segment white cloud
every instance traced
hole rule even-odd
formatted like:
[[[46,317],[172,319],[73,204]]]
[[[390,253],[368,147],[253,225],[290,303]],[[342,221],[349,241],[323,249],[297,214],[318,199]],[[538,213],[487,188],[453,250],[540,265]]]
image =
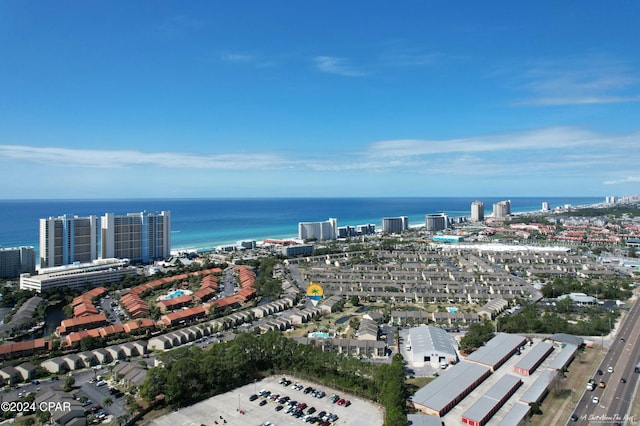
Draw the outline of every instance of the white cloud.
[[[640,182],[640,176],[629,176],[627,177],[622,179],[616,180],[611,180],[603,182],[606,185],[615,185],[627,183],[631,183]]]
[[[139,166],[151,166],[165,168],[234,169],[254,169],[277,168],[290,166],[288,161],[274,154],[262,153],[231,153],[216,155],[207,155],[171,152],[144,152],[132,150],[90,150],[47,147],[41,147],[10,145],[0,145],[0,156],[12,160],[20,160],[62,167],[121,168]]]
[[[323,72],[344,76],[357,77],[367,75],[362,71],[348,64],[345,59],[331,56],[317,56],[312,59],[317,69]]]
[[[258,68],[268,68],[276,66],[277,62],[273,60],[262,57],[258,55],[243,53],[233,52],[235,53],[225,53],[220,56],[220,60],[228,63],[242,65],[247,65],[252,66]]]
[[[593,56],[564,58],[560,60],[540,60],[536,65],[531,67],[520,76],[519,88],[529,93],[529,97],[515,101],[512,105],[553,106],[606,104],[636,102],[640,102],[640,80],[636,77],[637,71],[631,67],[610,57]]]
[[[291,151],[296,155],[284,155],[266,152],[222,152],[216,155],[194,152],[147,152],[136,150],[74,149],[58,147],[43,147],[12,145],[0,145],[0,160],[10,164],[33,163],[55,167],[118,169],[138,169],[179,170],[198,169],[206,173],[218,170],[257,172],[304,170],[312,172],[340,173],[344,172],[422,174],[445,176],[459,175],[470,176],[542,175],[573,176],[610,176],[623,170],[632,170],[640,161],[640,133],[624,134],[609,134],[569,127],[559,127],[446,140],[390,140],[371,143],[359,151],[336,151],[317,153],[303,149]]]
[[[563,98],[559,97],[543,98],[537,98],[525,99],[513,102],[512,105],[517,106],[523,106],[527,105],[538,106],[553,106],[576,105],[605,104],[619,103],[640,102],[640,96],[622,97],[623,96],[595,97],[567,97]]]
[[[394,157],[455,153],[463,153],[528,150],[556,149],[575,148],[603,143],[611,139],[611,136],[606,136],[574,127],[554,127],[549,128],[526,131],[448,140],[393,140],[376,142],[371,145],[368,153],[373,156]],[[617,137],[616,139],[622,141],[628,137]],[[635,135],[634,140],[638,139],[639,135]]]

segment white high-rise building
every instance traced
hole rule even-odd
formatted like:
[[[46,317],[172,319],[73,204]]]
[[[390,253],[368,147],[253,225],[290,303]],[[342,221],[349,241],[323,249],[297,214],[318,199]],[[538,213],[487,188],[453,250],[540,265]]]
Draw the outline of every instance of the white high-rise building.
[[[171,224],[169,211],[162,211],[161,213],[144,211],[140,213],[129,213],[125,215],[116,215],[112,213],[107,213],[101,218],[102,238],[102,259],[110,258],[127,259],[134,262],[148,263],[154,260],[170,257],[171,241]]]
[[[98,223],[97,216],[80,217],[72,215],[64,215],[56,218],[52,217],[45,219],[40,219],[40,267],[45,268],[61,266],[76,263],[90,263],[98,258]]]
[[[545,201],[546,202],[542,202],[542,209],[540,209],[544,212],[549,212],[550,210],[550,208],[549,203]]]
[[[473,201],[471,205],[471,221],[476,222],[480,222],[484,221],[484,203],[481,201]]]
[[[320,222],[299,222],[298,227],[298,238],[302,240],[309,240],[313,239],[318,240],[332,240],[337,238],[338,232],[337,219],[331,218],[326,221]]]
[[[18,276],[23,273],[35,274],[36,257],[34,247],[24,247],[6,248],[0,248],[0,278],[13,278]]]
[[[509,200],[505,200],[493,204],[493,218],[507,218],[511,213],[511,207],[510,202]]]
[[[448,217],[444,214],[427,214],[425,217],[425,225],[427,231],[440,231],[446,229],[448,225]]]
[[[390,217],[382,219],[382,233],[400,233],[408,229],[409,225],[408,224],[408,216],[402,216],[400,217]]]

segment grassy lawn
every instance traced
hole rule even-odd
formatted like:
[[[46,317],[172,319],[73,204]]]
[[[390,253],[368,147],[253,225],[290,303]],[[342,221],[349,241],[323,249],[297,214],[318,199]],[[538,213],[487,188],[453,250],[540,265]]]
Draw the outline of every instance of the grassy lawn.
[[[543,426],[562,424],[566,421],[574,410],[590,376],[604,357],[604,353],[601,346],[595,346],[592,348],[587,348],[583,354],[581,359],[579,353],[569,366],[569,370],[562,382],[562,387],[559,397],[553,390],[548,394],[543,401],[541,407],[542,415],[533,415],[531,424]]]

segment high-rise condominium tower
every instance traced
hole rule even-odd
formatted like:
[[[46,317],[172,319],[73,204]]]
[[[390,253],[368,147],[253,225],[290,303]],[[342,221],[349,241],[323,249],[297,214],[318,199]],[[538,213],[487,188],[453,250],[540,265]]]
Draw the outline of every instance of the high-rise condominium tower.
[[[480,222],[484,221],[484,203],[481,201],[473,201],[471,205],[471,221],[476,222]]]
[[[171,240],[170,211],[162,211],[161,213],[144,211],[140,213],[129,213],[125,215],[116,215],[112,213],[107,213],[101,218],[102,240],[102,258],[111,258],[128,259],[134,262],[147,263],[157,259],[170,257]]]
[[[66,215],[55,218],[51,217],[44,219],[40,219],[40,268],[54,267],[71,264],[75,262],[88,263],[98,259],[98,225],[97,216],[80,217],[71,215]]]
[[[501,201],[493,204],[493,217],[496,218],[507,218],[511,213],[511,207],[509,199],[504,201]]]
[[[337,238],[338,234],[337,218],[330,218],[326,221],[320,222],[298,222],[298,239],[307,240],[313,239],[318,240],[332,240]]]
[[[448,225],[448,217],[444,214],[427,214],[425,217],[425,225],[427,231],[438,231],[446,229]]]
[[[408,229],[408,216],[402,216],[400,217],[390,217],[382,219],[382,233],[400,233],[403,231]]]
[[[27,273],[34,274],[36,262],[35,255],[35,249],[32,247],[26,247],[7,248],[0,248],[0,278],[13,278],[18,276],[23,273]]]

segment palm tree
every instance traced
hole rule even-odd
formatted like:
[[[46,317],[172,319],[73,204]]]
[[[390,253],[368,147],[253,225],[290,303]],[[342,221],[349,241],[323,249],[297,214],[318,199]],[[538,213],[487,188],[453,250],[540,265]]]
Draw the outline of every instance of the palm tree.
[[[111,397],[107,397],[103,399],[102,404],[103,406],[108,408],[110,406],[113,404],[113,399]]]

